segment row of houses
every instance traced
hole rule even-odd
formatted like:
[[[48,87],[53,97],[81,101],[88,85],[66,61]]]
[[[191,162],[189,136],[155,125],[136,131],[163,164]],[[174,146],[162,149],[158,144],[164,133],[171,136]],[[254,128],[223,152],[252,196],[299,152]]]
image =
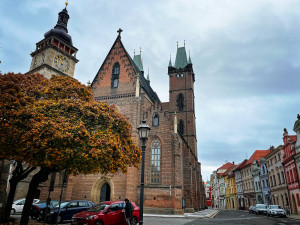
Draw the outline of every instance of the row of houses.
[[[299,187],[300,181],[300,117],[298,113],[297,119],[294,125],[294,131],[297,135],[289,135],[287,129],[284,129],[283,138],[283,144],[276,147],[272,146],[266,150],[256,150],[249,159],[244,160],[238,164],[228,162],[213,172],[210,178],[211,196],[212,206],[217,208],[232,209],[248,209],[250,205],[261,204],[271,205],[269,204],[279,205],[285,208],[290,209],[293,214],[300,214],[300,191]]]

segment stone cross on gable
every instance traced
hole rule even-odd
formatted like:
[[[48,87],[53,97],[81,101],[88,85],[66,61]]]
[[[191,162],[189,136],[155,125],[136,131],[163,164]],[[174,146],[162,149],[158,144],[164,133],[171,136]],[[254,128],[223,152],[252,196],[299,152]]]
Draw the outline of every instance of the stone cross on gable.
[[[118,36],[121,36],[121,32],[123,32],[123,31],[120,27],[119,30],[117,32],[119,33]]]

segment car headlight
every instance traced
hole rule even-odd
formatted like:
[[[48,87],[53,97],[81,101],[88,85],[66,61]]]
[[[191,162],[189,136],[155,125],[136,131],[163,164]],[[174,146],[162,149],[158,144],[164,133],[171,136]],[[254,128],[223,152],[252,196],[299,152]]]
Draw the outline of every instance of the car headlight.
[[[96,215],[93,215],[86,217],[83,219],[89,220],[94,218],[95,216],[96,218]]]

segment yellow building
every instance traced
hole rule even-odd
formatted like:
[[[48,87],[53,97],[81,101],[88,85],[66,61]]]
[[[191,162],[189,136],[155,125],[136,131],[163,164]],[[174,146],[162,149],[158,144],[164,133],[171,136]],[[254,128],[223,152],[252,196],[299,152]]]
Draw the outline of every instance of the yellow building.
[[[234,170],[237,165],[234,165],[226,171],[225,181],[226,185],[226,208],[229,209],[238,209],[237,199],[236,195],[237,195],[235,179],[235,175],[232,171]]]

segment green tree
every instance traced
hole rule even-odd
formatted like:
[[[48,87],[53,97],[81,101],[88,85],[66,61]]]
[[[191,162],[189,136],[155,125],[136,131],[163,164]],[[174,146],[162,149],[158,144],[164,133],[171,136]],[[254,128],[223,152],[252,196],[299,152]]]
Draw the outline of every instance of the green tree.
[[[108,173],[127,172],[128,165],[137,167],[141,159],[141,152],[134,143],[131,136],[131,128],[126,118],[118,112],[115,107],[94,101],[90,88],[83,85],[71,77],[54,76],[49,80],[38,74],[34,75],[8,74],[0,76],[0,155],[0,159],[12,159],[18,162],[27,162],[30,168],[38,167],[39,171],[32,177],[27,195],[21,220],[21,224],[28,224],[29,210],[39,184],[46,181],[51,172],[65,169],[72,174]]]

